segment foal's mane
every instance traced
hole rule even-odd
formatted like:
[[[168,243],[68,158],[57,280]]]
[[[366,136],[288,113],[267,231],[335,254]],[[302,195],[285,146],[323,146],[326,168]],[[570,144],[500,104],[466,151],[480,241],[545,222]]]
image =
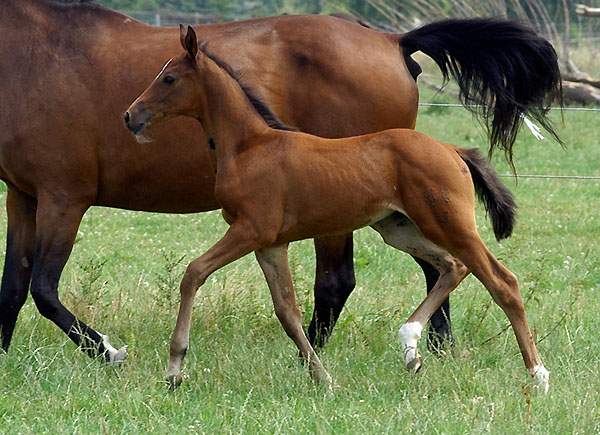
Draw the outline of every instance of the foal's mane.
[[[288,125],[281,121],[265,102],[257,95],[253,89],[245,85],[241,80],[238,73],[225,61],[206,49],[207,42],[203,41],[198,44],[198,49],[205,55],[215,63],[231,77],[236,81],[254,108],[270,127],[274,129],[292,131],[298,131],[298,128]]]

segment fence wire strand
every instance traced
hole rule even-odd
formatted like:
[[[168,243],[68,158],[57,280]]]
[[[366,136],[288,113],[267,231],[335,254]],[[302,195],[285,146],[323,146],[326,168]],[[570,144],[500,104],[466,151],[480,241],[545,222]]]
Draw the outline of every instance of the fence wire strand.
[[[453,107],[462,108],[466,107],[471,108],[479,108],[483,106],[479,105],[464,105],[457,103],[419,103],[419,106],[432,107]],[[557,107],[550,107],[549,110],[558,110],[571,111],[596,112],[600,112],[600,108],[573,107],[563,107],[565,108]]]
[[[590,176],[568,175],[556,175],[534,174],[525,174],[521,175],[517,174],[516,176],[511,174],[498,174],[499,177],[514,178],[520,179],[521,178],[544,179],[565,179],[600,180],[600,176]]]

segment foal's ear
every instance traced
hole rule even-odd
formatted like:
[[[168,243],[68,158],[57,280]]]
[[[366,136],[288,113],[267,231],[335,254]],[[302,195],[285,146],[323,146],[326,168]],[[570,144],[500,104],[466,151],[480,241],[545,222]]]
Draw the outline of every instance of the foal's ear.
[[[188,55],[191,59],[195,59],[197,54],[198,49],[197,38],[195,32],[191,26],[187,26],[187,31],[184,26],[180,24],[180,41],[182,46]]]

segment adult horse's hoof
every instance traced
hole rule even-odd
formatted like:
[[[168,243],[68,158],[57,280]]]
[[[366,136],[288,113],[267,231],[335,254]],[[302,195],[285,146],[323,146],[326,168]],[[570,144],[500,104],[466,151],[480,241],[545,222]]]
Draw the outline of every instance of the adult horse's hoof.
[[[416,358],[407,363],[407,367],[410,373],[410,374],[415,375],[420,369],[422,365],[422,358],[421,356],[417,356]]]
[[[109,336],[101,334],[102,340],[102,344],[106,350],[105,352],[106,360],[109,365],[118,365],[127,359],[128,354],[127,353],[128,346],[126,345],[117,350],[117,349],[112,346],[109,341]]]
[[[108,362],[109,365],[119,365],[127,359],[128,355],[127,351],[128,347],[126,344],[125,346],[124,346],[117,350],[115,354],[110,356],[109,358],[110,358]]]
[[[166,379],[168,387],[171,391],[175,391],[181,384],[183,380],[181,373],[176,373],[178,374],[168,375]]]

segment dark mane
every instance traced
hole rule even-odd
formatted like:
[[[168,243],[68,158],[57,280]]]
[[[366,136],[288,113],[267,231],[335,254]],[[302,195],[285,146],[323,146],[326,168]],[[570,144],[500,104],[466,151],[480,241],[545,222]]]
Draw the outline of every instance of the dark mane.
[[[237,82],[250,102],[257,112],[271,128],[290,131],[298,131],[297,127],[290,126],[282,122],[277,116],[261,98],[257,96],[254,90],[242,83],[238,75],[228,63],[211,52],[206,49],[206,43],[205,41],[198,44],[198,49],[205,55],[214,62]]]

